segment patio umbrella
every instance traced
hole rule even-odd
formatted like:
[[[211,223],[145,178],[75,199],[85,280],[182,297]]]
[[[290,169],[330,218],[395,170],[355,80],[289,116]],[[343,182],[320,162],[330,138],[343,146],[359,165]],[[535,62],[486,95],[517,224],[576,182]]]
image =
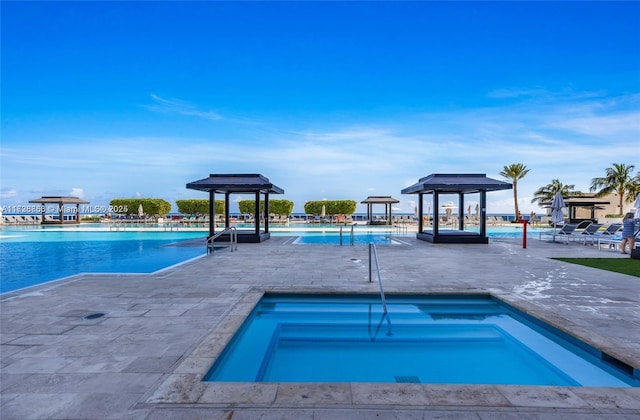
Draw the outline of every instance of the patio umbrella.
[[[324,219],[326,214],[326,208],[324,204],[321,209],[321,213],[320,215],[321,219]]]
[[[635,214],[634,217],[636,218],[640,218],[640,194],[639,194],[634,203],[635,210]]]
[[[553,223],[554,227],[553,239],[555,242],[555,238],[556,228],[558,223],[562,223],[564,220],[564,215],[562,210],[565,206],[563,198],[559,191],[554,197],[551,206],[552,213],[551,218],[551,222]]]
[[[143,217],[144,215],[143,207],[141,203],[138,208],[138,215],[139,217]]]

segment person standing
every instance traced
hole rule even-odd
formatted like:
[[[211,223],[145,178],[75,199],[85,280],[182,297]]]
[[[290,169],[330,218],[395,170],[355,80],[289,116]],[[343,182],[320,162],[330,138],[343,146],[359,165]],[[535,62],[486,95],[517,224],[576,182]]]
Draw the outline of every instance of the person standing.
[[[622,238],[621,245],[621,252],[626,255],[626,244],[629,243],[630,254],[632,252],[635,246],[635,227],[637,222],[640,222],[640,219],[634,218],[634,212],[628,212],[623,219],[623,229],[621,234]]]

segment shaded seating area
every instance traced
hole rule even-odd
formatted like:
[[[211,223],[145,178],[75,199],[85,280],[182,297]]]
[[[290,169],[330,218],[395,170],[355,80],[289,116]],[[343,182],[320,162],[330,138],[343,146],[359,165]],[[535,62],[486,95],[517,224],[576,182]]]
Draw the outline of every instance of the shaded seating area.
[[[29,203],[42,204],[42,209],[40,223],[43,224],[80,224],[80,204],[88,204],[90,203],[77,197],[67,196],[44,196],[38,199],[30,200]],[[57,213],[57,219],[50,215],[46,215],[47,209]]]
[[[511,189],[512,184],[487,177],[486,174],[432,174],[422,178],[416,183],[402,190],[402,194],[418,194],[418,239],[434,243],[473,243],[488,244],[486,229],[486,192],[493,191]],[[465,230],[464,218],[459,213],[457,224],[453,224],[451,229],[441,229],[440,222],[437,211],[440,207],[440,199],[443,194],[449,195],[454,194],[458,196],[458,209],[465,209],[465,197],[469,194],[477,195],[479,201],[478,206],[480,213],[478,219],[479,224],[478,231]],[[432,207],[436,213],[433,219],[433,225],[431,229],[425,229],[425,222],[429,217],[425,215],[424,202],[424,196],[432,196]]]
[[[596,198],[594,194],[584,193],[580,195],[571,196],[564,198],[564,203],[568,211],[568,223],[578,223],[586,221],[595,223],[598,222],[598,217],[596,217],[596,211],[604,209],[610,202],[604,199]],[[549,202],[542,202],[541,206],[549,207],[551,203]]]
[[[367,219],[369,225],[391,225],[393,220],[392,213],[392,205],[400,202],[398,200],[389,196],[370,196],[361,202],[361,204],[367,204]],[[385,206],[384,217],[373,217],[373,205],[379,205],[381,204]]]
[[[237,229],[237,242],[242,243],[259,243],[270,238],[269,227],[269,194],[283,194],[284,190],[271,183],[268,178],[260,174],[210,174],[209,177],[186,184],[185,188],[208,192],[210,204],[209,213],[209,239],[216,234],[216,223],[212,222],[220,219],[215,213],[215,193],[224,194],[225,210],[223,217],[224,229],[230,228],[230,194],[252,194],[255,198],[254,221],[254,229]],[[229,234],[222,235],[215,242],[230,242]],[[260,212],[260,204],[261,196],[264,196],[264,212]],[[261,220],[265,223],[261,227]]]

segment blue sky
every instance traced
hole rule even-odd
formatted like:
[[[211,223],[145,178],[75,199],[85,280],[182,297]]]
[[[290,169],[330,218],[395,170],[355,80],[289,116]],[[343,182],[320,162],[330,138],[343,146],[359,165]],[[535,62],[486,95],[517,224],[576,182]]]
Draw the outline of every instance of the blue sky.
[[[298,213],[307,200],[334,199],[364,200],[368,195],[390,195],[401,200],[400,209],[411,213],[416,196],[401,196],[400,191],[430,173],[484,173],[497,179],[504,165],[523,162],[531,171],[519,184],[519,200],[522,212],[542,211],[530,201],[535,190],[556,178],[583,191],[613,163],[640,164],[640,2],[43,2],[2,2],[1,24],[1,199],[4,206],[25,204],[42,195],[77,195],[97,205],[115,198],[142,196],[167,199],[206,198],[206,194],[185,189],[185,184],[213,173],[261,173],[286,191],[280,198],[292,200]],[[513,212],[511,191],[488,194],[488,212]]]

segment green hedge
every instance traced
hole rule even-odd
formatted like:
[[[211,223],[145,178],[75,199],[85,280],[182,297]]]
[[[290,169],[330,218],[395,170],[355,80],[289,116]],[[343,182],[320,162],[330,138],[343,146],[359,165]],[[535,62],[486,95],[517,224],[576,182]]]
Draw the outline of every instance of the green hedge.
[[[176,200],[176,204],[179,212],[183,214],[190,215],[209,215],[209,207],[210,201],[207,199],[186,199],[184,200]],[[224,200],[215,200],[215,214],[224,214],[225,204]]]
[[[322,206],[325,206],[325,215],[336,215],[340,214],[347,215],[351,215],[355,213],[357,205],[356,201],[352,200],[322,200],[320,201],[309,201],[305,203],[304,208],[306,214],[320,215],[322,212]]]
[[[294,204],[292,201],[281,199],[274,200],[269,200],[269,213],[274,214],[287,216],[291,215],[293,210]],[[245,214],[254,214],[255,210],[255,200],[241,200],[238,202],[240,213]],[[264,200],[260,200],[259,208],[260,210],[260,214],[264,214]]]
[[[120,214],[133,215],[137,215],[139,206],[142,205],[144,213],[148,215],[165,216],[171,211],[171,204],[164,199],[150,198],[123,198],[121,199],[114,199],[110,201],[110,205],[113,212]]]

